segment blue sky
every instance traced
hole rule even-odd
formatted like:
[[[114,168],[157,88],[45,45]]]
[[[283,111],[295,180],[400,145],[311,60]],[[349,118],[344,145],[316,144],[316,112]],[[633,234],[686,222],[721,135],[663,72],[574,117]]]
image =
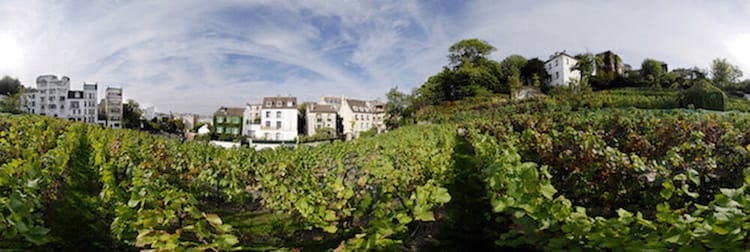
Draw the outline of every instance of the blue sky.
[[[84,81],[96,81],[102,86],[122,86],[126,98],[134,99],[143,105],[154,105],[158,111],[210,113],[220,106],[242,106],[247,102],[258,102],[263,96],[294,95],[303,101],[316,101],[320,95],[341,95],[366,99],[385,98],[384,93],[394,85],[407,91],[420,85],[447,63],[446,54],[450,45],[464,38],[481,38],[499,49],[490,56],[498,61],[511,54],[545,59],[555,51],[566,50],[571,53],[614,51],[635,68],[647,57],[665,61],[673,68],[698,66],[706,69],[713,58],[726,58],[750,76],[750,2],[741,0],[711,1],[684,0],[646,1],[554,1],[409,1],[284,1],[177,0],[169,1],[64,1],[0,0],[0,73],[20,78],[25,85],[32,87],[38,74],[68,75],[76,88]]]

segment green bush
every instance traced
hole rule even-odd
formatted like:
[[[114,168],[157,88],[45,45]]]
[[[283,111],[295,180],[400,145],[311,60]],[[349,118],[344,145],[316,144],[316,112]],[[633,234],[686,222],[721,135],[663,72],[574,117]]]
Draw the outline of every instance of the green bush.
[[[690,105],[692,105],[696,108],[725,111],[725,105],[726,95],[721,90],[705,80],[702,80],[697,82],[690,88],[681,92],[677,99],[680,106],[686,108]]]

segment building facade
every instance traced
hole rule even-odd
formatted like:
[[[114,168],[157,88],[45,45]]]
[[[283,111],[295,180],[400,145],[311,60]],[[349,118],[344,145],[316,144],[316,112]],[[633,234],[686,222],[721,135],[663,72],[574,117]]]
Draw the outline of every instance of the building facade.
[[[101,101],[97,109],[99,110],[99,124],[107,127],[114,128],[122,128],[123,102],[123,92],[122,88],[117,88],[107,87],[105,90],[105,97]]]
[[[243,118],[244,108],[236,108],[220,107],[214,114],[213,122],[214,130],[217,134],[223,135],[227,135],[238,136],[242,134],[243,126]]]
[[[545,69],[547,72],[549,77],[548,82],[551,86],[568,86],[573,78],[575,80],[580,80],[581,76],[580,71],[572,69],[578,61],[573,57],[564,52],[558,52],[551,56],[549,60],[545,62]]]
[[[310,136],[314,135],[320,131],[324,130],[331,133],[331,137],[336,137],[336,129],[338,128],[337,119],[337,113],[338,111],[336,107],[332,105],[321,104],[311,103],[306,108],[306,134]]]
[[[244,119],[244,123],[243,130],[244,130],[243,135],[254,137],[256,131],[261,123],[261,104],[253,104],[247,103],[243,115]],[[256,124],[258,126],[252,126]]]
[[[83,83],[83,90],[70,90],[70,79],[64,76],[60,78],[53,75],[42,75],[37,78],[37,89],[29,88],[21,95],[21,109],[28,113],[50,116],[59,118],[88,123],[96,123],[97,115],[96,103],[97,95],[97,83]]]
[[[373,100],[367,101],[363,100],[349,99],[344,97],[330,96],[322,96],[320,99],[320,104],[329,105],[334,108],[341,119],[341,133],[348,139],[357,138],[360,132],[367,131],[374,128],[379,132],[386,130],[385,121],[385,102],[378,100]]]
[[[257,139],[281,141],[292,141],[296,139],[299,133],[298,124],[299,112],[297,108],[297,97],[265,97],[261,106],[261,124],[254,133],[254,138]]]

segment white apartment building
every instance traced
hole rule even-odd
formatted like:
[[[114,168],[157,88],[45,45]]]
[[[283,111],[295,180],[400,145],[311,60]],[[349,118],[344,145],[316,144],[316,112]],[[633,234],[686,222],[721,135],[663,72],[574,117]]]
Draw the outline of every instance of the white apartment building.
[[[297,97],[265,97],[261,106],[261,125],[252,128],[254,137],[256,139],[283,141],[291,141],[295,140],[298,134],[298,122],[299,112],[297,109]]]
[[[320,100],[320,104],[325,104],[333,106],[337,111],[338,115],[342,118],[343,133],[347,139],[350,139],[358,137],[360,132],[369,130],[375,128],[381,133],[385,128],[384,120],[385,114],[385,103],[379,100],[366,101],[362,100],[348,99],[342,96],[341,97],[333,96],[322,96]]]
[[[323,104],[319,104],[311,103],[306,108],[306,132],[309,137],[316,134],[318,129],[331,129],[334,134],[337,127],[337,113],[338,111],[336,107],[332,105]]]
[[[247,103],[244,111],[243,116],[244,121],[243,130],[244,130],[243,135],[249,136],[251,137],[255,136],[255,132],[259,129],[261,122],[261,104],[255,104]]]
[[[103,110],[104,114],[103,119],[99,123],[111,128],[122,128],[122,115],[123,111],[122,92],[122,88],[117,88],[107,87],[105,91],[105,97],[100,104],[99,109]]]
[[[580,71],[572,69],[578,61],[574,57],[569,55],[564,51],[562,52],[558,52],[551,56],[549,60],[545,62],[545,69],[549,75],[549,82],[550,86],[568,86],[572,79],[579,80],[581,76]]]
[[[37,89],[29,89],[22,95],[21,108],[28,113],[51,116],[76,121],[88,123],[96,123],[97,115],[96,103],[97,95],[97,84],[84,82],[82,91],[78,90],[70,90],[70,79],[64,76],[58,79],[58,77],[53,75],[42,75],[37,78]]]

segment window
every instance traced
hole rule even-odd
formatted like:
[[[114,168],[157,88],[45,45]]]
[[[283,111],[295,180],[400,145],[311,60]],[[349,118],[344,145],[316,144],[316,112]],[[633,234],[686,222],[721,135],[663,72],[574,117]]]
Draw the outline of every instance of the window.
[[[217,116],[216,119],[217,123],[222,123],[224,121],[224,117],[222,116]]]
[[[233,117],[233,123],[238,124],[240,123],[240,118],[238,116],[234,116],[236,117]]]
[[[555,66],[558,66],[559,59],[556,59],[555,62]]]
[[[281,111],[277,111],[276,114],[276,118],[281,118],[282,112]]]
[[[556,74],[556,79],[559,79],[559,72],[555,72]]]
[[[281,128],[282,124],[282,122],[281,121],[277,121],[276,124],[276,128],[279,129]]]
[[[355,115],[355,120],[359,120],[359,116],[357,115]]]
[[[266,127],[270,127],[271,124],[270,121],[265,121],[265,125]]]
[[[273,106],[272,105],[272,102],[268,101],[267,103],[266,101],[266,106],[269,107]]]
[[[266,118],[270,118],[271,114],[271,112],[270,111],[266,111],[266,115],[265,116]]]
[[[276,133],[275,135],[275,139],[278,140],[282,139],[281,138],[281,134],[280,133]]]
[[[237,127],[233,128],[232,127],[233,134],[239,134],[239,128],[235,128]]]
[[[282,107],[282,102],[281,101],[277,101],[276,104],[277,107]]]
[[[270,137],[270,133],[264,133],[264,139],[269,139]]]
[[[224,131],[223,127],[219,126],[217,128],[217,133],[223,133],[223,129]]]

